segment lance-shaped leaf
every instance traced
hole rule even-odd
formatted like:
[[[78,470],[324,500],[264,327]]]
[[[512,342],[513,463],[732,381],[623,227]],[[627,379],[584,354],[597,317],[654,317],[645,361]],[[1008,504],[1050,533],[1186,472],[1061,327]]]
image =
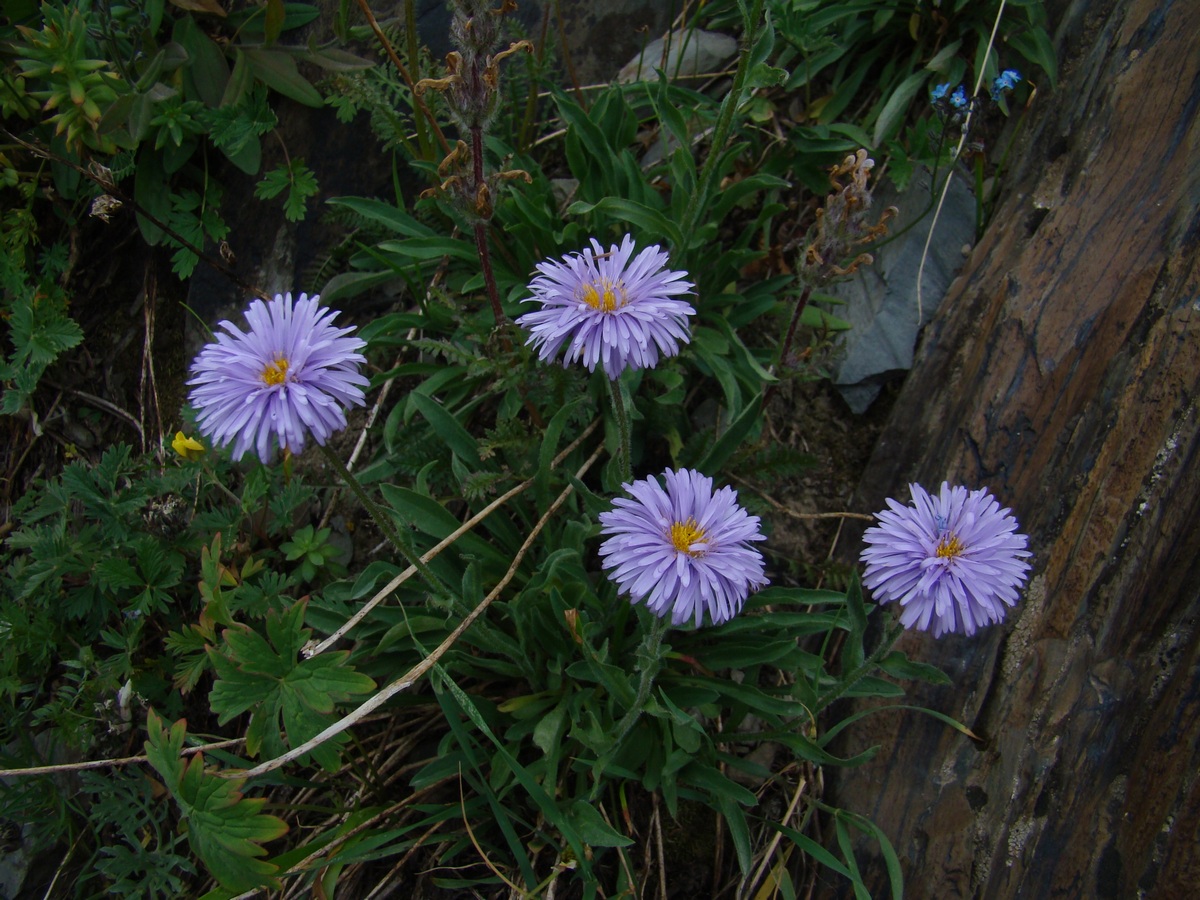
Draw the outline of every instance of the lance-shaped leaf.
[[[279,866],[257,858],[267,854],[261,843],[278,838],[288,830],[286,823],[276,817],[259,813],[265,798],[246,799],[240,792],[245,780],[220,777],[204,771],[203,754],[196,753],[186,764],[180,755],[186,732],[186,720],[180,720],[165,731],[161,719],[151,710],[147,722],[149,738],[145,745],[148,760],[163,778],[165,785],[180,807],[192,848],[224,888],[238,892],[265,885],[279,888],[279,881],[273,877]]]
[[[246,734],[246,751],[253,757],[264,751],[271,758],[285,752],[284,731],[290,746],[298,746],[334,723],[334,703],[374,690],[375,681],[345,665],[349,652],[327,652],[310,659],[297,659],[301,649],[308,640],[312,630],[302,628],[306,603],[298,603],[284,613],[271,612],[265,620],[268,640],[244,624],[225,629],[223,649],[207,649],[217,677],[209,699],[221,725],[248,711],[251,715]],[[336,771],[339,765],[338,745],[346,739],[342,734],[313,750],[311,756],[328,771]]]

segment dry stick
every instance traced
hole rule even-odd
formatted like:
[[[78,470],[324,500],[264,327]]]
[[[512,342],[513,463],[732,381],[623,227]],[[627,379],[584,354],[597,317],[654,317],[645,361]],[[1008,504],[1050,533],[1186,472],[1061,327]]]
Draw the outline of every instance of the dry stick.
[[[0,777],[48,774],[142,763],[149,762],[146,756],[128,757],[86,761],[77,763],[51,765],[35,767],[0,770]],[[183,756],[233,746],[245,742],[245,737],[225,740],[193,747],[186,747],[180,752]]]
[[[303,859],[290,866],[286,871],[275,873],[274,877],[282,877],[302,873],[318,859],[343,846],[346,842],[372,827],[396,811],[417,801],[441,786],[450,779],[444,778],[415,792],[404,799],[379,812],[355,826],[349,831],[338,836],[332,841],[318,848]],[[267,890],[266,886],[259,886],[238,895],[231,900],[248,900]],[[406,861],[419,845],[419,840],[417,845],[410,849],[401,862]],[[435,829],[429,829],[427,835]]]
[[[399,586],[413,576],[417,571],[414,566],[409,566],[385,586],[338,630],[306,652],[309,657],[315,656],[326,650],[358,624],[372,610]],[[499,497],[465,522],[461,526],[418,559],[424,566],[464,534],[470,531],[496,509],[534,484],[537,479],[529,479]],[[584,430],[582,434],[551,461],[550,468],[554,468],[583,442],[600,425],[600,420],[596,420]]]
[[[374,900],[378,896],[383,896],[380,892],[384,890],[390,890],[389,883],[408,861],[416,850],[423,846],[426,840],[449,820],[441,819],[436,822],[419,837],[416,842],[405,854],[384,876],[363,900]]]
[[[666,870],[664,846],[661,822],[661,812],[658,792],[653,793],[653,823],[656,853],[657,857],[660,900],[667,900]]]
[[[507,321],[500,302],[497,285],[491,261],[488,239],[488,228],[489,214],[487,219],[479,218],[474,222],[473,229],[474,238],[485,282],[486,291],[492,308],[495,327],[501,328]],[[483,126],[477,122],[470,128],[472,164],[473,190],[475,198],[480,197],[480,191],[486,187],[483,159]],[[473,82],[477,83],[482,80],[477,59],[472,74]]]
[[[952,166],[943,186],[925,242],[918,269],[916,280],[916,291],[918,303],[918,326],[923,318],[922,278],[934,232],[954,174]],[[998,29],[1006,4],[1006,0],[1001,0],[988,41],[983,62],[980,67],[973,90],[973,96],[977,96],[982,85],[984,71],[993,48]],[[965,144],[974,110],[974,102],[968,105],[967,113],[963,123],[961,135],[953,156],[954,160],[958,159]]]
[[[346,466],[347,470],[352,472],[366,442],[368,433],[373,426],[384,403],[396,379],[389,379],[383,386],[367,417]],[[318,525],[318,529],[326,527],[331,517],[341,489],[335,488]],[[408,336],[409,341],[414,335],[415,329],[410,329]],[[399,365],[399,355],[395,365]]]
[[[813,290],[812,285],[806,285],[797,300],[794,309],[779,357],[779,365],[781,369],[785,369],[800,319],[811,297]],[[764,408],[776,389],[778,383],[771,383],[764,392],[763,403]]]
[[[467,832],[469,839],[485,865],[490,871],[513,891],[515,896],[520,896],[522,892],[519,886],[505,876],[491,860],[478,842],[475,836],[465,809],[465,797],[462,784],[462,771],[460,763],[459,770],[460,809],[462,813],[462,820]]]
[[[135,416],[105,399],[87,392],[72,388],[62,388],[51,382],[52,386],[61,390],[65,390],[91,405],[109,412],[127,423],[138,433],[141,444],[145,446],[145,434],[141,424]]]
[[[783,835],[781,831],[776,831],[763,856],[761,863],[751,879],[739,888],[738,895],[743,896],[750,895],[760,882],[764,875],[767,867],[778,846]],[[790,804],[780,824],[787,828],[807,784],[807,780],[801,776]]]
[[[432,653],[402,676],[361,705],[311,739],[279,756],[236,776],[240,778],[249,778],[278,769],[295,759],[306,754],[353,725],[396,695],[413,686],[420,677],[430,670],[499,595],[515,575],[517,569],[533,542],[554,514],[575,489],[569,484],[559,495],[535,525],[515,556],[508,570],[496,586],[463,620]],[[581,478],[599,458],[605,449],[601,443],[575,474],[575,478]]]
[[[155,443],[155,454],[160,466],[163,462],[163,448],[164,444],[163,423],[159,401],[153,357],[153,344],[155,333],[157,290],[157,281],[151,266],[147,264],[144,275],[143,288],[144,337],[141,382],[139,393],[139,413],[143,428],[145,428],[147,383],[157,425],[157,439]],[[146,452],[146,444],[143,436],[142,451]]]
[[[793,518],[804,520],[835,519],[858,519],[866,521],[874,521],[874,515],[847,511],[816,513],[802,513],[796,512],[760,489],[747,480],[736,475],[730,475],[731,480],[753,491],[775,509]]]

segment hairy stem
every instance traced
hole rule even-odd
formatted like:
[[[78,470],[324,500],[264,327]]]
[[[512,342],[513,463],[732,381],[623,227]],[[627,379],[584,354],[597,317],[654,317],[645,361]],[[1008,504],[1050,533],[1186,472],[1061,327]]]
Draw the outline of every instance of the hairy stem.
[[[778,366],[781,372],[786,365],[794,340],[796,331],[804,310],[811,296],[813,289],[811,285],[806,285],[797,300],[780,354]],[[776,382],[767,387],[763,399],[764,408],[777,386]]]
[[[623,399],[621,387],[618,380],[608,380],[608,386],[615,417],[617,421],[620,440],[620,453],[622,481],[626,483],[632,481],[631,448],[631,436],[629,415]]]

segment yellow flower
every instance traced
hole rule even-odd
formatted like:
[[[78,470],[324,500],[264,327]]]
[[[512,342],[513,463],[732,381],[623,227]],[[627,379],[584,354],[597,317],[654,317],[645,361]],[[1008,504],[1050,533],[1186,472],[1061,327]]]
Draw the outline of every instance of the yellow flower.
[[[204,445],[195,439],[188,437],[181,431],[176,434],[172,444],[173,449],[182,457],[186,460],[192,461],[200,459],[206,452]]]

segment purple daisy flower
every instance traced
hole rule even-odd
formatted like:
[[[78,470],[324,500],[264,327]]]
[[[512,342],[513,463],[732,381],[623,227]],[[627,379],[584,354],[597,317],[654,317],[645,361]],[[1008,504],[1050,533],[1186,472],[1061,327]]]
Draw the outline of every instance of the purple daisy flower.
[[[626,235],[619,247],[615,244],[605,253],[597,239],[591,239],[592,248],[564,256],[561,262],[544,261],[536,267],[540,274],[528,285],[535,296],[523,302],[541,301],[542,309],[519,316],[516,322],[531,333],[527,343],[537,348],[540,360],[550,362],[569,340],[562,365],[580,360],[593,372],[598,362],[613,381],[626,369],[653,368],[660,354],[673,357],[690,338],[687,318],[696,312],[687,302],[673,296],[687,293],[695,286],[685,280],[687,272],[666,270],[667,254],[655,244],[634,255],[633,237]]]
[[[609,536],[599,549],[610,578],[633,603],[645,602],[648,609],[661,618],[670,615],[672,625],[678,626],[690,620],[699,628],[706,609],[713,624],[725,623],[740,611],[750,592],[767,584],[762,555],[748,542],[766,540],[759,528],[760,521],[737,504],[737,493],[727,486],[713,493],[712,479],[694,470],[664,471],[665,490],[653,476],[623,486],[634,499],[617,498],[613,510],[600,514],[602,533]]]
[[[301,293],[295,305],[289,292],[266,303],[256,299],[245,313],[250,329],[245,334],[229,321],[219,323],[226,331],[205,347],[193,362],[189,401],[199,412],[197,420],[199,431],[221,447],[233,442],[233,459],[239,459],[252,447],[261,461],[268,461],[275,438],[279,446],[293,453],[302,452],[308,433],[321,445],[347,424],[343,406],[363,404],[367,380],[357,369],[366,359],[358,351],[366,345],[362,339],[346,336],[355,329],[333,327],[337,312],[319,307],[319,297]]]
[[[935,638],[952,631],[972,635],[978,627],[1003,620],[1007,608],[1015,605],[1029,569],[1026,535],[1018,533],[1016,519],[985,489],[972,491],[943,482],[939,496],[931,497],[920,485],[910,484],[913,506],[904,506],[888,498],[889,509],[876,514],[879,524],[867,529],[863,539],[868,544],[859,557],[865,566],[863,581],[881,605],[897,600],[903,608],[901,624],[927,631],[931,625]]]

